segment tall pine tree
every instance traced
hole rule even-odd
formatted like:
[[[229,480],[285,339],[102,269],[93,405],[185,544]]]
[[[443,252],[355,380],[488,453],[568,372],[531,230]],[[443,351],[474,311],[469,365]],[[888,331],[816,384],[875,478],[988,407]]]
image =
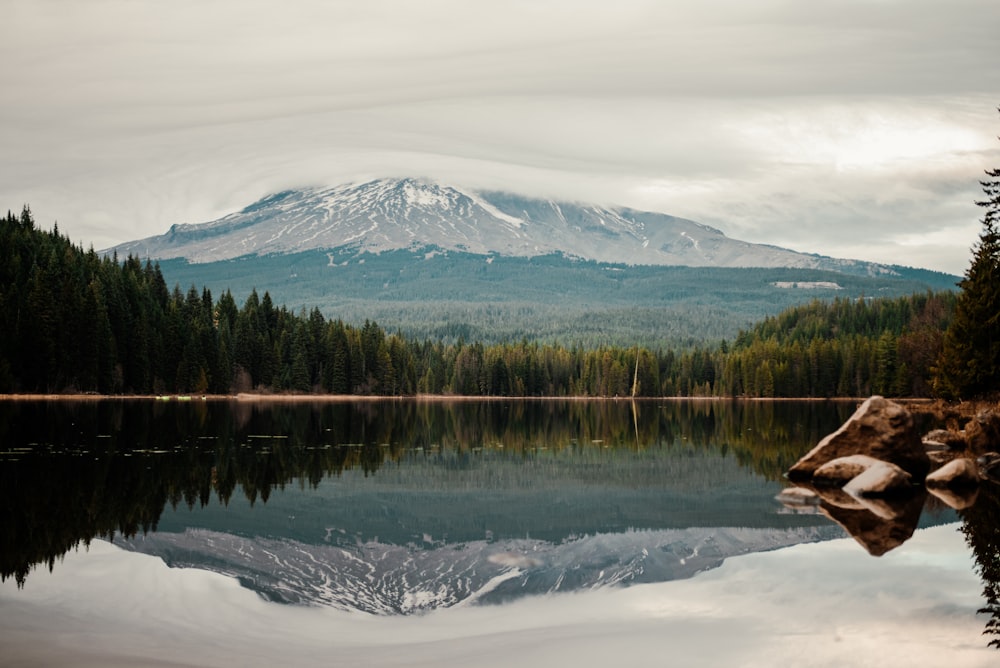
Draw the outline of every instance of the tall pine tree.
[[[936,371],[935,391],[948,398],[960,399],[986,396],[1000,391],[1000,231],[1000,169],[986,170],[989,179],[981,182],[986,198],[975,203],[986,210],[982,220],[983,230],[975,247],[971,264],[959,286],[961,290],[955,306],[952,322],[944,336],[943,348]]]

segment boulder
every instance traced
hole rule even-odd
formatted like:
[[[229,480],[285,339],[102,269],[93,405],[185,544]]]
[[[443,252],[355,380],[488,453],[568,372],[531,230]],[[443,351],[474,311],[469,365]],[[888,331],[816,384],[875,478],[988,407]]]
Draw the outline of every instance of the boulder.
[[[818,467],[813,474],[813,483],[819,485],[833,485],[842,486],[881,461],[867,455],[856,454],[837,458]]]
[[[949,462],[927,475],[925,482],[928,488],[963,487],[976,487],[980,481],[979,466],[968,458],[958,458]]]
[[[860,506],[879,518],[888,522],[893,522],[899,519],[905,505],[898,502],[900,497],[896,496],[858,496],[857,500]],[[910,495],[904,495],[900,498],[905,498]]]
[[[970,507],[975,504],[979,493],[979,486],[975,487],[956,488],[942,487],[928,487],[927,490],[930,494],[937,498],[955,510],[963,510]]]
[[[936,429],[927,433],[922,439],[926,449],[934,449],[943,448],[948,450],[959,451],[964,450],[967,446],[965,433],[946,429]]]
[[[859,498],[875,496],[882,496],[896,493],[912,491],[911,487],[912,477],[908,473],[898,466],[889,462],[877,461],[845,484],[842,489],[852,496]]]
[[[981,454],[1000,449],[1000,414],[993,410],[983,410],[978,413],[975,418],[968,422],[965,429],[965,438],[969,448],[972,452]]]
[[[819,486],[814,489],[820,498],[822,507],[849,510],[865,510],[867,506],[858,499],[852,496],[838,487],[823,486]]]
[[[922,442],[929,455],[940,452],[945,452],[949,451],[948,446],[942,442],[933,440],[931,440],[925,435]]]
[[[940,451],[934,450],[928,450],[928,457],[931,464],[931,468],[935,469],[951,461],[955,458],[955,453],[951,451],[945,450]]]
[[[849,534],[873,556],[880,556],[900,545],[911,537],[918,523],[926,497],[926,492],[919,486],[913,494],[876,500],[883,504],[878,513],[864,505],[858,508],[847,508],[830,505],[825,502],[820,507],[821,512],[844,528]],[[893,519],[885,519],[888,514]]]
[[[805,508],[814,508],[820,504],[820,498],[817,493],[809,489],[802,487],[789,487],[782,490],[775,498],[786,507],[791,509],[798,510]]]
[[[1000,482],[1000,453],[994,452],[988,452],[977,458],[977,464],[982,478],[996,482]]]
[[[914,423],[912,415],[903,407],[880,396],[873,396],[866,400],[840,428],[827,436],[788,471],[788,477],[793,480],[806,480],[811,478],[817,468],[830,461],[849,455],[862,454],[894,464],[910,474],[914,480],[923,480],[930,467],[930,462]]]

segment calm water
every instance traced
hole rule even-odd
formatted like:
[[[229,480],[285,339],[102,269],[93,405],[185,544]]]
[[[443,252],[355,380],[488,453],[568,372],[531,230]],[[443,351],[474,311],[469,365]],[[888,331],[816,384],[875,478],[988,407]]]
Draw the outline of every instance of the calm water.
[[[128,549],[158,555],[169,564],[225,572],[270,600],[400,615],[467,602],[498,603],[529,594],[677,579],[718,565],[729,556],[847,535],[843,527],[884,530],[885,521],[875,516],[834,521],[822,513],[797,513],[774,501],[789,465],[853,413],[853,402],[652,402],[560,401],[294,403],[121,401],[0,403],[0,512],[3,522],[0,564],[4,578],[41,579],[67,549],[100,536]],[[892,531],[904,539],[915,526],[956,521],[955,511],[918,498],[915,512],[902,510]],[[977,531],[982,543],[997,546],[996,532]]]

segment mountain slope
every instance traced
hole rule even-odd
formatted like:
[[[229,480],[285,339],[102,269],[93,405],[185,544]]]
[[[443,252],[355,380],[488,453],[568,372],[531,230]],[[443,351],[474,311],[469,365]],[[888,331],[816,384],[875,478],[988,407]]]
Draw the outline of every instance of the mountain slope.
[[[568,257],[623,264],[734,267],[785,267],[823,269],[856,274],[894,274],[892,268],[872,263],[835,259],[731,239],[715,228],[663,214],[534,199],[506,193],[469,191],[412,179],[386,179],[355,185],[287,191],[270,196],[237,212],[205,224],[176,224],[165,234],[123,244],[113,249],[120,255],[130,254],[157,259],[183,258],[196,263],[213,262],[251,255],[281,254],[348,248],[367,253],[426,248],[521,257],[561,254]]]
[[[672,348],[691,345],[685,341],[730,338],[762,318],[813,299],[897,297],[925,291],[954,289],[956,278],[927,271],[898,268],[899,275],[855,275],[813,269],[632,266],[576,260],[554,255],[531,258],[477,255],[452,251],[387,251],[379,254],[312,250],[294,254],[255,256],[195,265],[181,259],[164,260],[159,263],[168,285],[208,287],[216,296],[229,289],[241,304],[254,288],[294,311],[317,307],[327,316],[359,324],[370,318],[391,331],[398,330],[419,339],[496,342],[528,339],[590,346],[611,343]]]
[[[139,540],[124,540],[122,548],[162,557],[172,567],[201,568],[231,576],[270,601],[303,605],[318,605],[379,615],[409,615],[460,605],[501,603],[526,597],[682,579],[721,565],[732,556],[838,537],[842,532],[834,526],[787,528],[694,528],[579,535],[555,544],[533,537],[435,545],[395,545],[377,541],[320,545],[269,537],[250,537],[214,531],[190,530],[183,533],[152,533]]]
[[[173,226],[167,234],[120,245],[116,253],[158,260],[168,285],[208,287],[216,296],[229,289],[241,304],[256,288],[293,310],[318,308],[327,316],[359,324],[367,319],[417,338],[494,342],[523,339],[570,342],[581,345],[640,344],[652,347],[685,347],[697,341],[731,338],[758,319],[815,298],[897,297],[927,290],[953,290],[957,278],[928,271],[817,256],[733,240],[714,228],[661,214],[555,202],[502,193],[476,193],[409,179],[372,181],[366,184],[282,192],[209,224]]]

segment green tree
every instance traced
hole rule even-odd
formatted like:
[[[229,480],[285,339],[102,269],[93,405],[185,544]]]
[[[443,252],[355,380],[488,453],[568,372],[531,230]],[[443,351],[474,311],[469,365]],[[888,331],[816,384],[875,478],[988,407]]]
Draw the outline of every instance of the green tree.
[[[947,398],[960,399],[987,395],[1000,390],[1000,231],[1000,168],[986,171],[990,179],[980,182],[987,197],[976,204],[986,209],[982,222],[983,229],[973,251],[972,261],[959,286],[961,290],[956,302],[952,321],[945,333],[942,352],[938,361],[934,386],[936,391]]]

